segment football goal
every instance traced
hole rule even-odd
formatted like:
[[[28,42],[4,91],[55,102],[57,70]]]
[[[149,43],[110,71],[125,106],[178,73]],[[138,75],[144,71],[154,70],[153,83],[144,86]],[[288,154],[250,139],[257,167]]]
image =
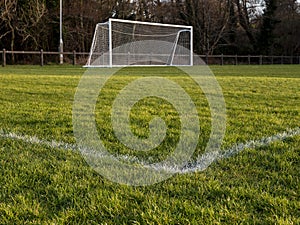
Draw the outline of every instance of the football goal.
[[[109,19],[109,21],[105,23],[100,23],[96,25],[94,36],[89,56],[86,67],[106,67],[129,66],[160,66],[164,65],[169,66],[193,66],[193,27],[189,26],[154,23],[113,19]]]

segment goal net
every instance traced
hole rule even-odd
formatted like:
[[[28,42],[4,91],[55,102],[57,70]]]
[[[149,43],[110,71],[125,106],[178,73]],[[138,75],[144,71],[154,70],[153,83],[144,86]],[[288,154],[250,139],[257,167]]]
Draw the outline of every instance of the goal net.
[[[189,26],[175,25],[143,22],[114,19],[109,19],[109,21],[105,23],[97,23],[89,56],[86,67],[100,67],[131,66],[157,66],[161,65],[188,66],[193,66],[193,27]]]

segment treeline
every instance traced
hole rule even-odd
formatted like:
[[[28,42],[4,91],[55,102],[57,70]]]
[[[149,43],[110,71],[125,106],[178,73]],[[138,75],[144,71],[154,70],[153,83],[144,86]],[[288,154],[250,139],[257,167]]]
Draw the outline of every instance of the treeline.
[[[296,0],[174,0],[63,0],[63,29],[64,51],[70,51],[74,50],[82,52],[89,51],[96,23],[107,21],[109,17],[124,19],[189,25],[194,26],[195,51],[199,54],[254,54],[277,55],[300,55],[300,7]],[[57,51],[59,43],[59,0],[1,0],[0,7],[0,47],[9,50],[34,50]]]

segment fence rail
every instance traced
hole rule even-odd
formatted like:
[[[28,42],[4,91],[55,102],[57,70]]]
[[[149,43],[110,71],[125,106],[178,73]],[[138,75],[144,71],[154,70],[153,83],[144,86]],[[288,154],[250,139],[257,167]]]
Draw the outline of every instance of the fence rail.
[[[220,54],[222,55],[200,55],[200,57],[204,60],[205,60],[206,64],[218,64],[222,65],[229,64],[235,65],[244,64],[249,65],[256,64],[254,65],[275,64],[300,64],[300,56],[276,56],[256,55],[224,55]]]
[[[62,53],[64,56],[64,63],[68,64],[79,65],[83,65],[86,63],[89,53],[87,52],[78,52],[74,51],[70,52],[57,52],[49,51],[49,52],[41,50],[39,51],[10,51],[3,49],[0,53],[1,58],[2,66],[18,64],[38,64],[42,66],[48,64],[59,63],[59,58]],[[300,64],[300,56],[276,56],[254,55],[226,55],[220,54],[222,55],[199,55],[205,63],[209,65],[254,65],[277,64]]]
[[[65,52],[43,51],[44,50],[36,51],[10,51],[3,49],[4,50],[0,51],[2,66],[6,66],[8,64],[12,65],[17,64],[38,64],[41,66],[45,66],[43,65],[48,64],[59,63],[59,59],[61,54],[65,56],[64,59],[64,63],[76,65],[77,64],[82,65],[86,63],[87,58],[89,54],[88,52],[78,52],[74,51],[70,52]]]

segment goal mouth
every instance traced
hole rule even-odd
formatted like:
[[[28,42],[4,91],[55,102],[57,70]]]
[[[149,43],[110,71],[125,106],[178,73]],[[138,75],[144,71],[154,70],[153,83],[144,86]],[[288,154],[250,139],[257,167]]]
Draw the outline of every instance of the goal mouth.
[[[88,61],[85,67],[110,67],[133,66],[193,66],[193,40],[192,27],[188,26],[141,22],[123,20],[111,19],[106,23],[97,24],[89,56]]]

